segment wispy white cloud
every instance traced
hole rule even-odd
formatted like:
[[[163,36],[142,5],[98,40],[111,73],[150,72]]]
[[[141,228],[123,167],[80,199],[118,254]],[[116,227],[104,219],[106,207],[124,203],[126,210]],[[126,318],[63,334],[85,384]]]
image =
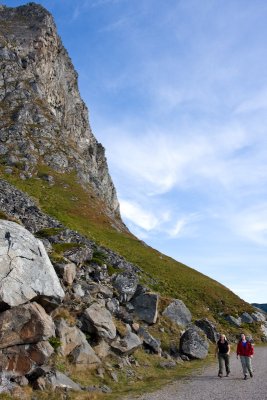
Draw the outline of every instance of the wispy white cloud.
[[[221,185],[232,189],[253,183],[263,178],[263,164],[266,153],[265,146],[238,124],[232,123],[223,127],[209,127],[207,132],[199,130],[190,134],[182,128],[180,132],[152,131],[144,132],[142,136],[137,136],[126,127],[119,131],[114,128],[102,128],[106,137],[107,149],[108,158],[113,168],[139,183],[139,188],[144,187],[147,195],[155,195],[168,192],[177,187],[184,188],[201,185],[205,182],[215,182],[216,186]],[[259,158],[255,157],[253,149],[256,145],[261,147],[261,154]],[[253,174],[249,173],[253,168]]]
[[[132,201],[120,200],[122,217],[131,228],[135,234],[143,239],[149,237],[148,235],[162,235],[162,237],[175,239],[175,238],[194,235],[196,230],[196,226],[200,218],[199,215],[190,213],[190,214],[177,215],[175,216],[171,214],[170,210],[158,209],[155,207],[146,208]]]
[[[199,224],[200,219],[201,219],[200,215],[196,213],[194,214],[190,214],[184,215],[178,218],[174,226],[167,230],[168,234],[171,238],[176,238],[188,236],[189,237],[195,236],[195,233]]]
[[[146,211],[137,204],[134,203],[129,201],[124,200],[120,200],[120,207],[122,216],[127,219],[134,223],[134,224],[147,231],[154,229],[158,226],[160,222],[158,218],[152,213],[148,211]]]

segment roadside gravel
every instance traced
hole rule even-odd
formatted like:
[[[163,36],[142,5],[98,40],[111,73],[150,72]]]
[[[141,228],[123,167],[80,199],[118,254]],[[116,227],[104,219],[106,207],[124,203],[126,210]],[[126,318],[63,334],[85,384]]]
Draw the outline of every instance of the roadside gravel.
[[[267,400],[267,347],[260,347],[255,346],[255,354],[252,361],[254,372],[253,378],[249,378],[244,382],[241,365],[239,358],[238,360],[233,352],[230,360],[231,373],[229,377],[217,378],[218,369],[217,364],[210,365],[201,371],[181,380],[174,382],[155,392],[134,397],[127,397],[123,400],[214,400]]]

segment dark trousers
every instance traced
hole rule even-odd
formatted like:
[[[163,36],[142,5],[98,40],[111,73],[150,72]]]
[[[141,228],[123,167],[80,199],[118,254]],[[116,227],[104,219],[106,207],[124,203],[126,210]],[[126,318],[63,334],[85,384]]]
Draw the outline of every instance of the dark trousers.
[[[225,364],[226,374],[230,373],[229,360],[229,354],[219,353],[218,352],[219,369],[219,374],[223,374],[223,369]]]

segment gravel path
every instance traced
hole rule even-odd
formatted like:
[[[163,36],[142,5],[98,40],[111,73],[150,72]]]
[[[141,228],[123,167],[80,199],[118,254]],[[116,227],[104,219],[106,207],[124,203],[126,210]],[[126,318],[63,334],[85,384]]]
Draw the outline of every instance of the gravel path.
[[[134,397],[128,397],[124,400],[214,400],[263,400],[267,399],[267,347],[255,347],[255,354],[252,361],[254,372],[254,376],[244,381],[241,366],[240,360],[232,353],[230,364],[231,372],[229,377],[217,378],[218,368],[217,364],[210,365],[202,370],[201,372],[192,374],[191,376],[168,385],[161,389],[153,393],[143,395]]]

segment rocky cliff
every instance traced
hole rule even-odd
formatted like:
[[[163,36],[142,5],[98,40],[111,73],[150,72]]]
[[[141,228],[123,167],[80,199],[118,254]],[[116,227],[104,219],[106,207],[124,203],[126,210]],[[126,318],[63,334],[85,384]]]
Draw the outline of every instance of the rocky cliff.
[[[95,193],[104,203],[105,212],[119,222],[122,228],[119,211],[119,205],[115,189],[109,174],[103,146],[98,143],[91,130],[88,120],[88,111],[80,96],[77,84],[77,76],[70,58],[59,37],[52,17],[49,12],[39,5],[32,3],[27,5],[15,8],[0,7],[0,144],[0,151],[1,163],[10,166],[19,166],[21,170],[21,179],[25,179],[37,173],[40,166],[44,164],[61,173],[74,171],[83,186],[91,187]]]

